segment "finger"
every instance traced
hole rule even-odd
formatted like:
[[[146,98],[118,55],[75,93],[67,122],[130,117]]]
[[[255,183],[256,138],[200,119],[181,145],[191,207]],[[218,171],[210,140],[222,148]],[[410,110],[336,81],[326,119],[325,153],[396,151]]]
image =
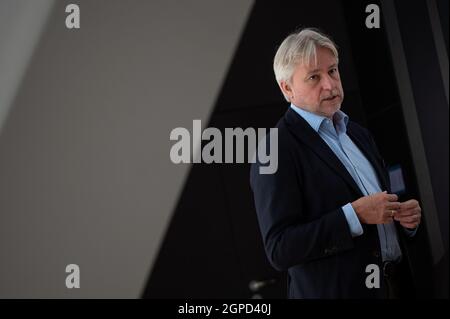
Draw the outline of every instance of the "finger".
[[[395,194],[387,194],[385,195],[387,200],[390,202],[396,202],[398,200],[398,196]]]
[[[417,208],[407,209],[401,209],[399,210],[399,214],[404,215],[421,215],[422,209],[419,207],[415,207]]]
[[[397,211],[401,209],[401,203],[397,202],[388,202],[387,204],[386,202],[385,208],[388,210],[393,210]]]
[[[397,216],[406,216],[417,215],[421,215],[421,211],[420,207],[415,208],[406,210],[401,209],[399,211],[398,209]]]
[[[401,223],[402,226],[406,228],[413,229],[417,227],[418,225],[418,223]]]
[[[404,217],[416,215],[418,213],[414,210],[398,210],[396,214],[396,216],[400,217]]]
[[[395,211],[393,210],[388,210],[383,213],[383,218],[382,216],[383,222],[383,223],[387,223],[392,221],[395,216]]]
[[[413,199],[409,200],[405,202],[401,203],[401,208],[404,209],[411,209],[416,207],[420,205],[419,204],[417,200]]]
[[[414,215],[412,216],[403,217],[399,216],[394,216],[394,220],[396,220],[402,223],[414,223],[420,221],[420,216],[416,215]]]
[[[404,216],[400,215],[396,215],[394,216],[400,220],[406,220],[404,221],[411,220],[419,220],[421,216],[418,214],[414,214],[412,215]]]

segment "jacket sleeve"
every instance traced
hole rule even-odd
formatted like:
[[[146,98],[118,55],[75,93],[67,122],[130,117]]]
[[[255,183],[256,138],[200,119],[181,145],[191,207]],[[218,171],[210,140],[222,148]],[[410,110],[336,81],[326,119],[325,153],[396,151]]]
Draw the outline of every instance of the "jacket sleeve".
[[[341,207],[336,207],[336,209],[325,213],[322,217],[314,221],[304,222],[304,201],[302,187],[301,175],[296,172],[294,161],[288,147],[283,145],[283,139],[279,139],[278,168],[274,174],[260,174],[261,163],[257,160],[251,167],[250,178],[258,220],[265,249],[268,258],[273,267],[281,271],[285,270],[293,266],[317,259],[328,257],[353,248],[354,244],[349,227]]]

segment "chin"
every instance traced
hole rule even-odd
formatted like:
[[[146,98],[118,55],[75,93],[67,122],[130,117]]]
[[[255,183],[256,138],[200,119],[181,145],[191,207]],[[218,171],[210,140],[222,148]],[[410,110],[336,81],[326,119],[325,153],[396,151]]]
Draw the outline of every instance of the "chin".
[[[326,113],[331,113],[333,114],[338,111],[341,107],[341,102],[331,105],[329,105],[325,106],[325,108],[328,112]]]
[[[340,104],[326,106],[321,109],[324,111],[320,112],[325,116],[329,118],[332,118],[335,113],[341,108],[341,103],[338,103]]]

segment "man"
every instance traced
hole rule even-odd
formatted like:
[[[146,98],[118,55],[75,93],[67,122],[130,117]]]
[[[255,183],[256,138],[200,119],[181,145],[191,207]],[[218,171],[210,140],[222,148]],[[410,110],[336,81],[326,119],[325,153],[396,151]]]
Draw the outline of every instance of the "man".
[[[366,129],[351,121],[340,109],[344,96],[338,68],[338,53],[335,45],[328,37],[313,29],[305,29],[287,37],[280,46],[274,58],[274,70],[277,82],[284,96],[291,105],[284,116],[278,123],[278,170],[273,174],[259,174],[259,161],[251,166],[251,181],[259,224],[268,259],[276,269],[288,272],[288,297],[294,298],[399,298],[399,279],[403,271],[400,265],[406,265],[406,252],[402,247],[402,238],[413,237],[421,220],[421,209],[416,199],[400,203],[397,196],[389,193],[390,187],[383,161],[370,134]],[[271,143],[269,135],[264,143]],[[374,269],[374,265],[378,266],[379,275]]]

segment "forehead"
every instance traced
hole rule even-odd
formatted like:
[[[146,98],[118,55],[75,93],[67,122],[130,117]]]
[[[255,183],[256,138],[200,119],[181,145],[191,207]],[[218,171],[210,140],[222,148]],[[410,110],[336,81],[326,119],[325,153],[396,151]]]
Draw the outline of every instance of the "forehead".
[[[326,69],[334,65],[337,65],[337,59],[331,50],[327,48],[323,47],[317,47],[315,51],[311,56],[307,57],[302,61],[298,63],[297,68],[298,69],[306,70],[308,72],[315,70]]]

